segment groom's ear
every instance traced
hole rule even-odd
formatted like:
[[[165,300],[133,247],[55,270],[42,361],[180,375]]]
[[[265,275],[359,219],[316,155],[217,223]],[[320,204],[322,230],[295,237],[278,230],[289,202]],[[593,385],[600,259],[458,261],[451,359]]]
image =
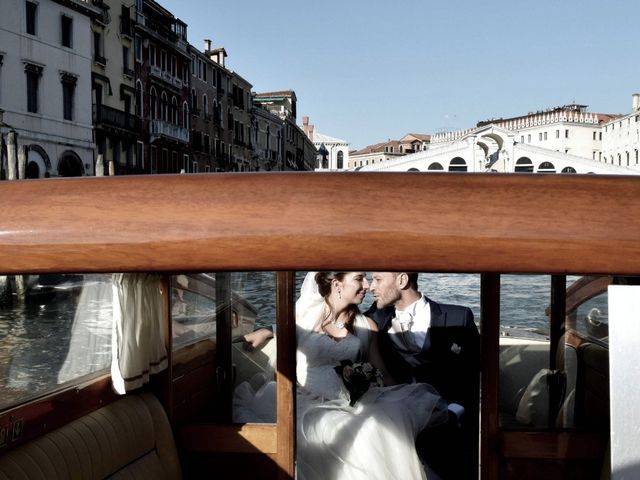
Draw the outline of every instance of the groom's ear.
[[[408,286],[409,280],[408,274],[405,272],[399,272],[396,278],[396,283],[398,288],[400,289],[404,289]]]

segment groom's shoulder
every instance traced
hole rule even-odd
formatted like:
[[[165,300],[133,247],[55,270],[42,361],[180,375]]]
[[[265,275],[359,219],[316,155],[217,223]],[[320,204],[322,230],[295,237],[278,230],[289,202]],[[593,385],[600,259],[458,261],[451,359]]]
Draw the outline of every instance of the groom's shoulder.
[[[365,315],[366,316],[374,320],[379,327],[383,326],[389,318],[392,318],[395,313],[395,310],[393,306],[386,307],[382,308],[378,308],[375,302],[366,310]]]

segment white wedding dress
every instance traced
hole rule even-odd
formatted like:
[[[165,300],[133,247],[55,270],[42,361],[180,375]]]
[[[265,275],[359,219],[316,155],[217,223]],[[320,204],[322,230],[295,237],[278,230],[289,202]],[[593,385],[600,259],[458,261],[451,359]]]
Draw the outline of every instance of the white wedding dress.
[[[317,328],[324,306],[313,281],[314,272],[310,272],[302,285],[301,296],[296,305],[297,363],[297,431],[296,476],[297,480],[402,480],[425,479],[426,475],[415,449],[415,438],[424,428],[446,422],[448,418],[447,404],[429,384],[407,384],[385,387],[371,387],[351,408],[348,391],[334,369],[342,360],[365,361],[369,343],[369,324],[362,314],[357,315],[354,322],[354,333],[338,340],[319,332]],[[234,398],[234,422],[275,422],[275,382],[255,378],[248,382],[244,382],[236,388]]]

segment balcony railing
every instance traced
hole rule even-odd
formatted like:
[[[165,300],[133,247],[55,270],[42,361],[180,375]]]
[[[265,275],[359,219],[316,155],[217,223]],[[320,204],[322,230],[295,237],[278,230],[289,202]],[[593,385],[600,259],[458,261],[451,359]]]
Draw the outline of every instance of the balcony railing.
[[[130,131],[139,131],[139,120],[136,116],[114,108],[104,105],[93,105],[93,120],[95,124],[102,124]]]
[[[156,119],[151,121],[151,131],[152,141],[156,140],[162,137],[185,143],[189,143],[189,130],[180,126],[160,120]]]

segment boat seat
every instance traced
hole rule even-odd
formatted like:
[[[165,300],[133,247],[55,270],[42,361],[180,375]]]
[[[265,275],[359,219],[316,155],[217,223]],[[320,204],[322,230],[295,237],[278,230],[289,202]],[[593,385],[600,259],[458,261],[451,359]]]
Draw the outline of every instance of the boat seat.
[[[0,456],[0,480],[36,480],[75,479],[82,480],[115,479],[181,479],[181,471],[177,452],[171,428],[164,410],[156,397],[149,393],[129,395],[20,446]]]

